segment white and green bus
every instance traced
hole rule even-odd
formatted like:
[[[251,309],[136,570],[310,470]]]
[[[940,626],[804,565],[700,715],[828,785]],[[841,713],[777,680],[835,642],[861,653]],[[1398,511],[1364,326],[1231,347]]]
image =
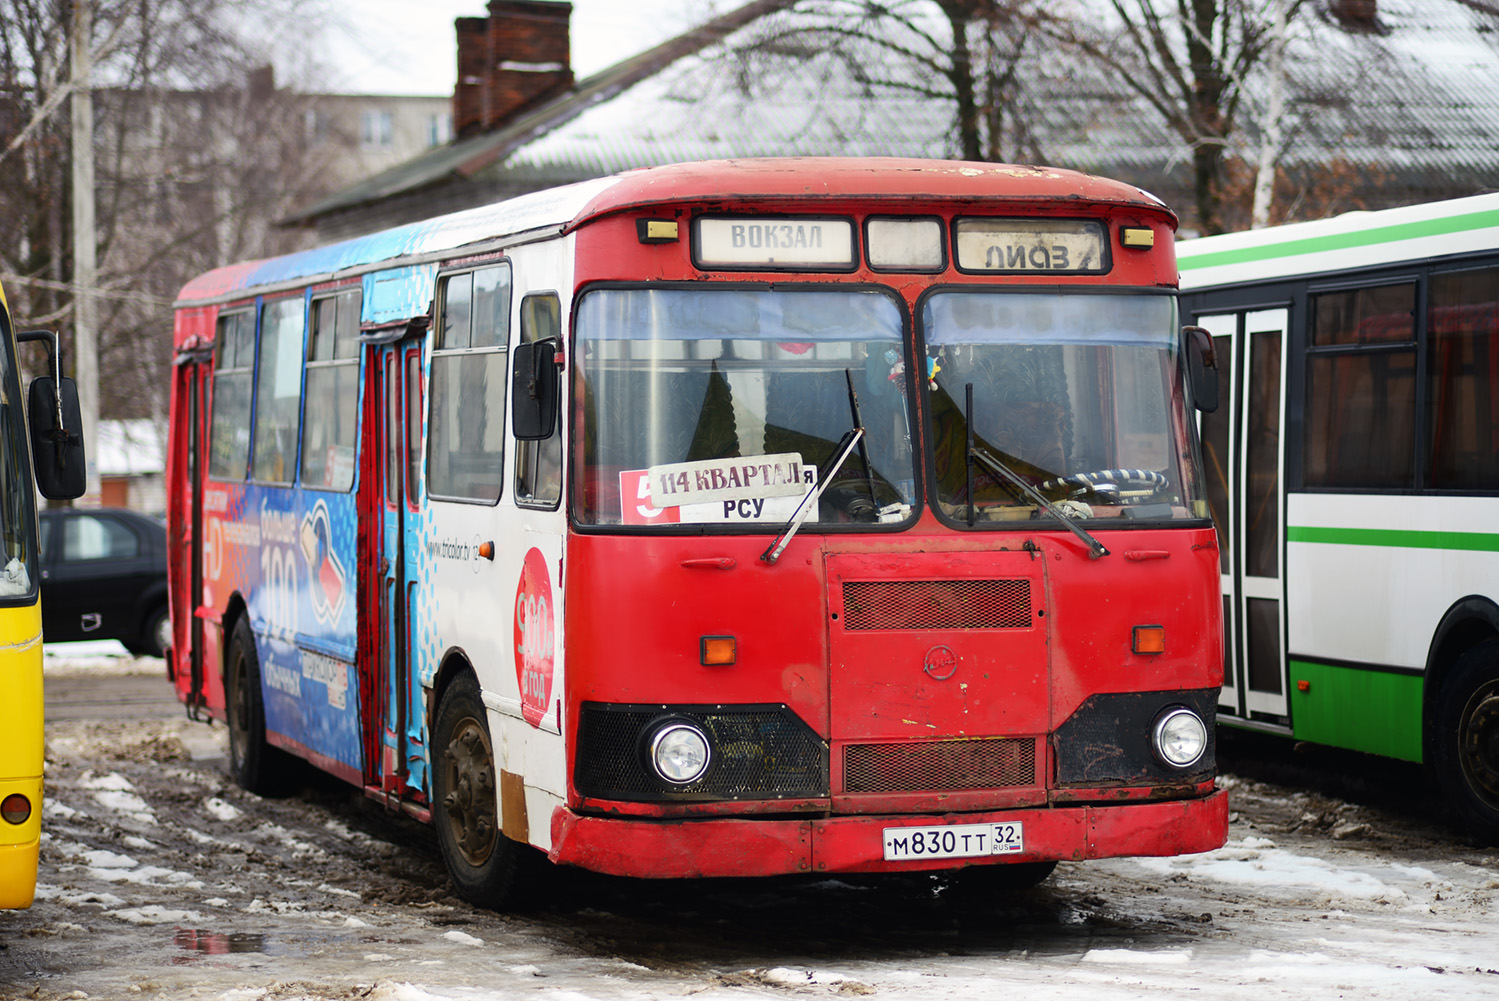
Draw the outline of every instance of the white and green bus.
[[[1286,734],[1300,740],[1431,764],[1457,812],[1485,839],[1499,842],[1499,193],[1181,242],[1178,248],[1184,319],[1212,334],[1225,402],[1201,424],[1213,516],[1219,533],[1227,650],[1219,718],[1233,725]]]

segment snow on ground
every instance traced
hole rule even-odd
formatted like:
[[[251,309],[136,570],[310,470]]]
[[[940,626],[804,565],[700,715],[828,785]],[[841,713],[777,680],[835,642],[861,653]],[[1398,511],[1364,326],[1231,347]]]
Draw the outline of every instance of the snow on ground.
[[[1490,999],[1499,997],[1499,857],[1430,818],[1425,803],[1374,807],[1260,779],[1226,776],[1234,811],[1228,845],[1195,857],[1066,863],[1041,888],[981,899],[943,881],[842,879],[649,883],[556,872],[537,889],[535,912],[505,916],[473,909],[452,897],[429,829],[393,818],[337,782],[315,782],[296,798],[263,801],[234,788],[213,759],[185,753],[180,735],[195,726],[222,743],[223,728],[160,720],[129,723],[64,723],[51,732],[41,880],[32,910],[0,914],[0,997],[279,1001],[364,997],[400,1001],[625,1001],[685,997],[712,999],[875,996],[914,1001],[1015,997],[1031,1001],[1114,1001],[1118,999]]]

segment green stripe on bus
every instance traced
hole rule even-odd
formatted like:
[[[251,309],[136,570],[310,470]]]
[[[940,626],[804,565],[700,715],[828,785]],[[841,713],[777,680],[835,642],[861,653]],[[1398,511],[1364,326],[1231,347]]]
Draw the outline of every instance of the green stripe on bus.
[[[1323,664],[1292,659],[1289,664],[1290,702],[1294,739],[1417,762],[1423,761],[1422,718],[1424,680],[1423,676]]]
[[[1179,269],[1183,271],[1331,251],[1499,227],[1499,209],[1399,224],[1352,232],[1313,237],[1255,247],[1204,253],[1178,258]]]
[[[1364,529],[1291,526],[1287,528],[1287,540],[1291,542],[1426,549],[1499,552],[1499,533],[1485,533],[1379,529]]]

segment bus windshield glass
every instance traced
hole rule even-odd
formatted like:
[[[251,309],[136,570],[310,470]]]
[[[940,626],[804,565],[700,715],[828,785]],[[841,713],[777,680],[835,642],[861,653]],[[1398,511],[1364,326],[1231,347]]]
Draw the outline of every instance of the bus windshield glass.
[[[574,508],[580,523],[604,525],[675,525],[772,530],[790,518],[855,423],[852,386],[865,432],[862,443],[833,473],[808,521],[826,526],[895,524],[905,521],[914,503],[914,475],[902,340],[904,310],[887,294],[876,291],[821,289],[599,289],[582,297],[576,323],[578,354],[575,437],[578,471]]]
[[[3,551],[0,555],[0,600],[35,597],[31,542],[33,529],[32,496],[33,489],[25,435],[26,427],[17,370],[8,333],[0,326],[0,423],[0,535],[3,539]]]
[[[1166,295],[947,291],[927,297],[921,315],[932,426],[934,494],[940,514],[957,521],[1002,522],[1050,516],[1057,511],[1074,518],[1111,517],[1185,518],[1200,515],[1200,480],[1186,423],[1175,299]],[[996,463],[1033,487],[1054,506],[1050,511],[994,467]],[[972,443],[981,460],[969,460],[968,415],[973,421]]]

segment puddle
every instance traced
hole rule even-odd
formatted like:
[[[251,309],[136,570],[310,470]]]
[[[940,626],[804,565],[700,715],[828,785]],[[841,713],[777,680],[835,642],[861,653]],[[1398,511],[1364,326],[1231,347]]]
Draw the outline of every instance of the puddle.
[[[264,953],[265,936],[259,934],[241,933],[218,933],[201,930],[177,928],[174,935],[174,944],[181,949],[211,955],[220,955],[234,953]]]

